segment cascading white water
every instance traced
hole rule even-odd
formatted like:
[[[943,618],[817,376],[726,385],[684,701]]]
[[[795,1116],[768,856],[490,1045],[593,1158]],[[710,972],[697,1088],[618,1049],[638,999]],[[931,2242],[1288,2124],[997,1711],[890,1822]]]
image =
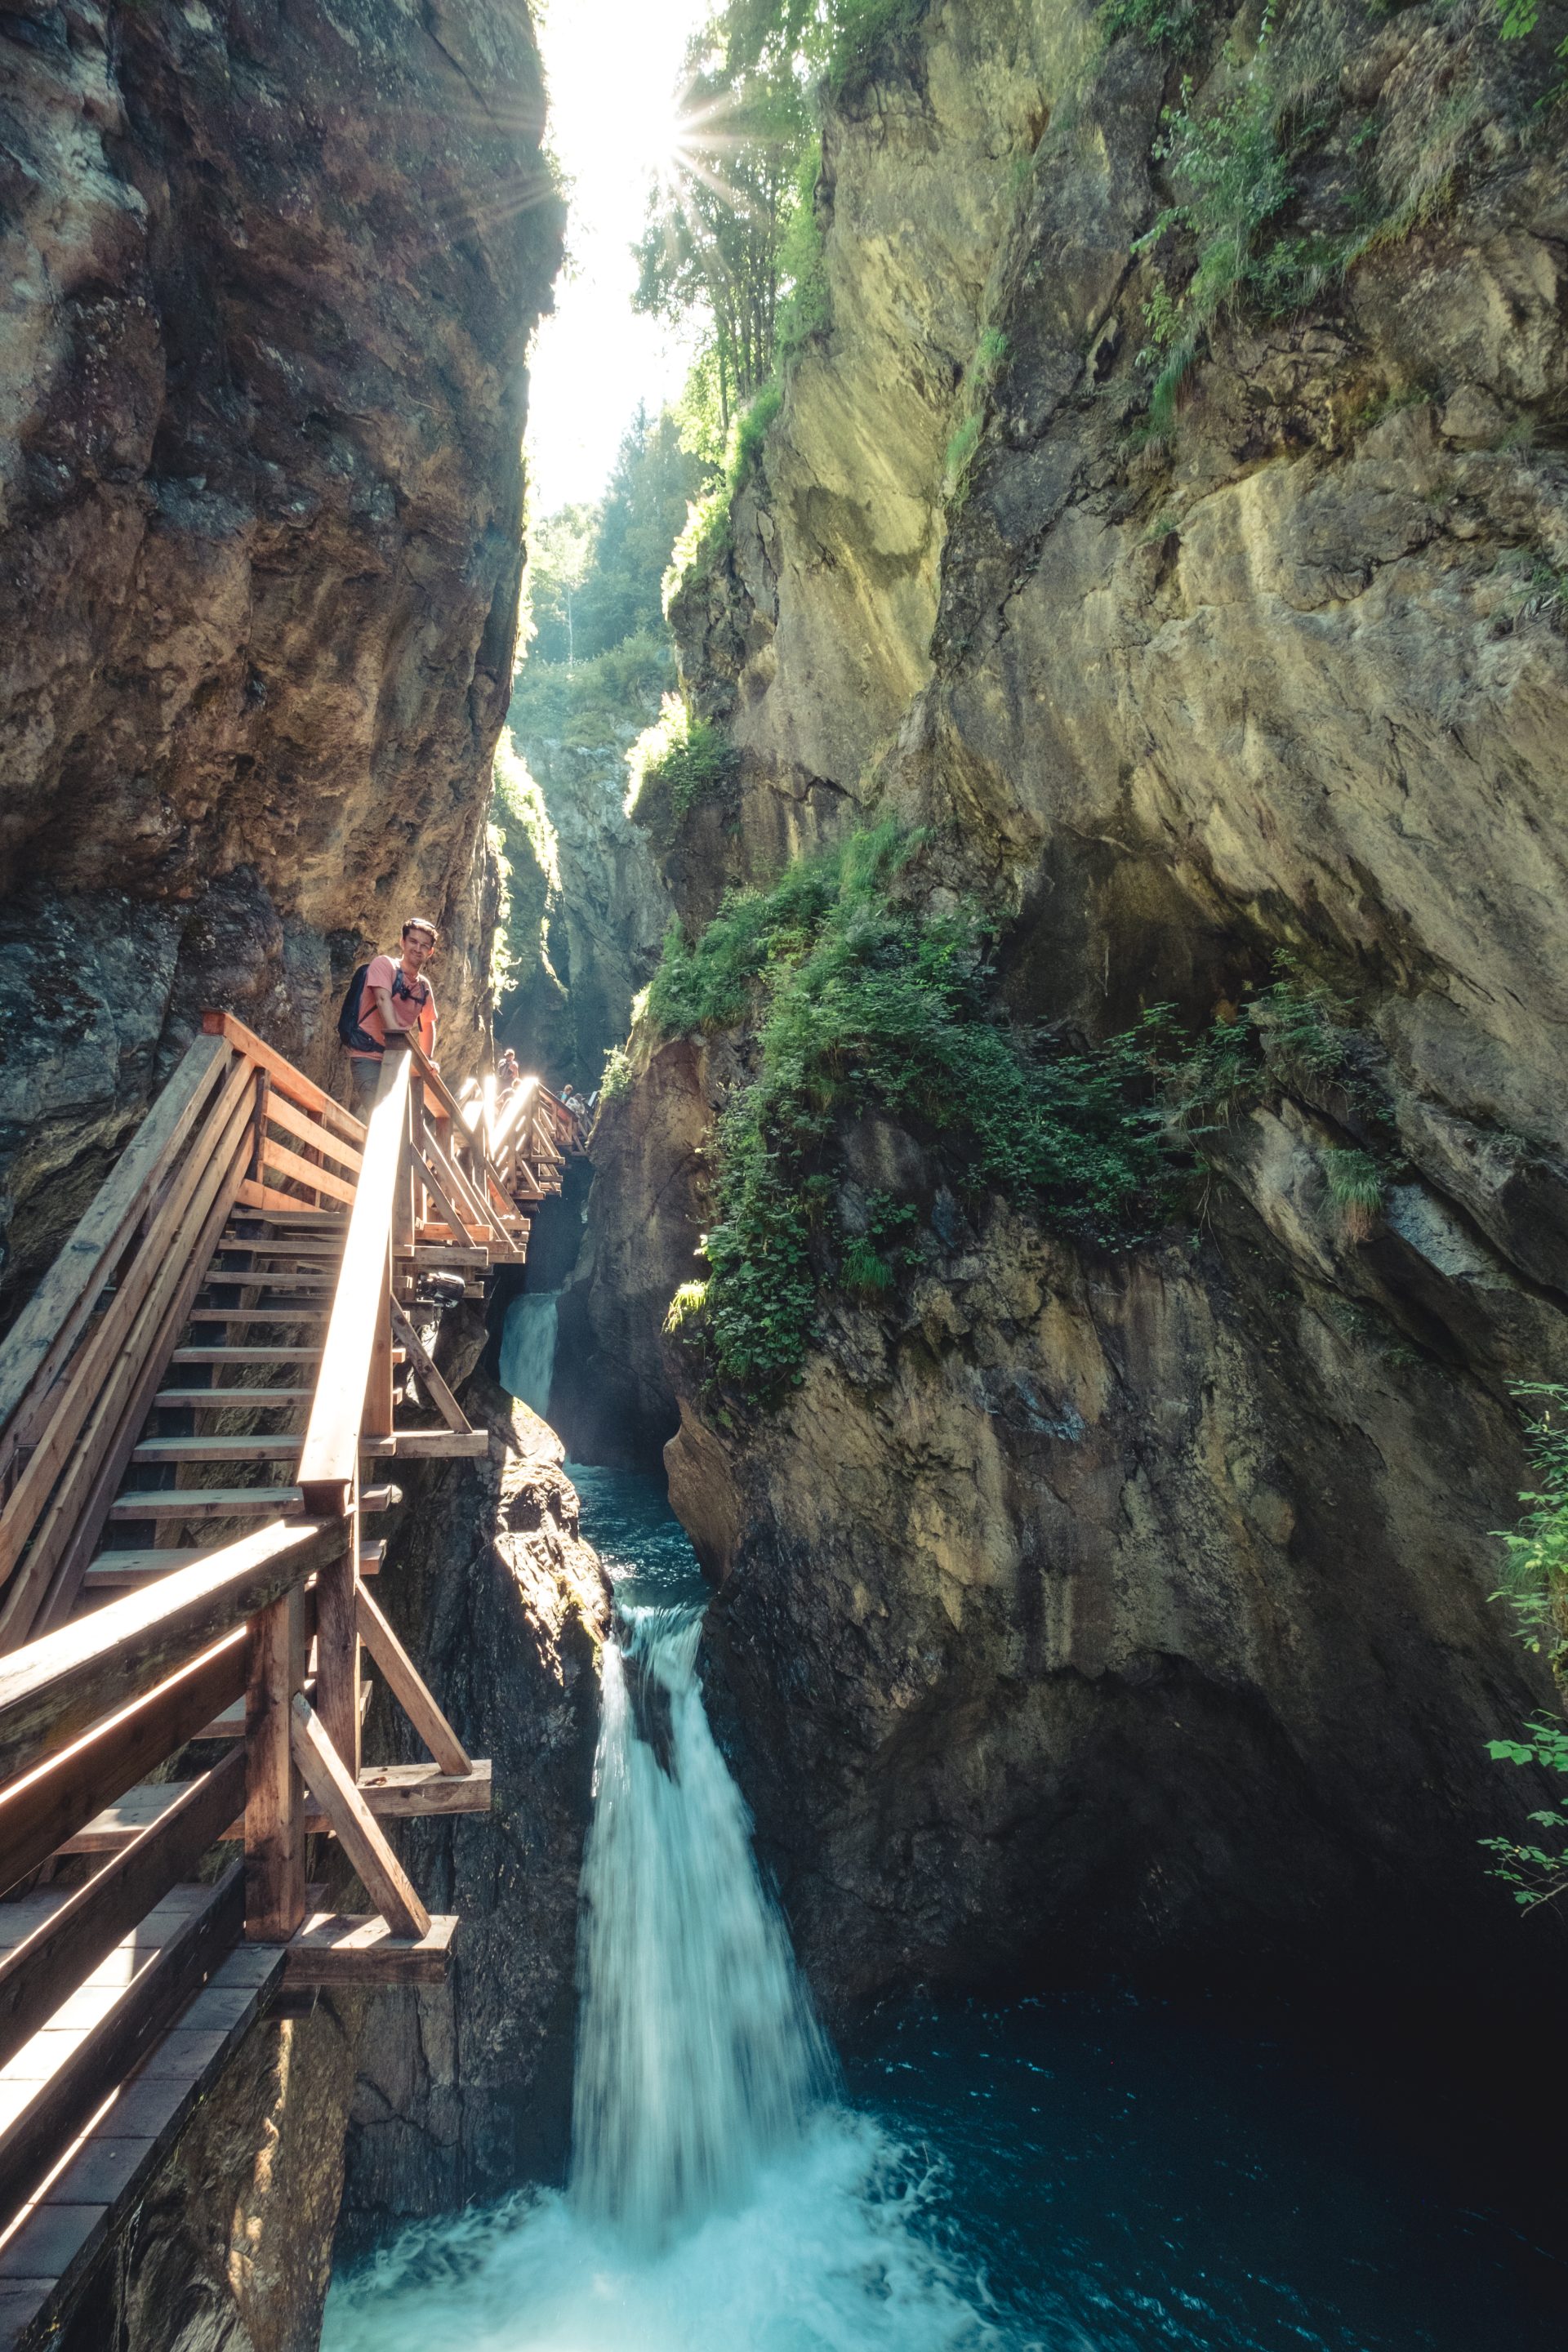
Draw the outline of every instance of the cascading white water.
[[[503,1325],[499,1364],[500,1385],[542,1417],[547,1417],[556,1346],[559,1292],[522,1292],[510,1302]]]
[[[746,1811],[706,1722],[696,1664],[702,1612],[695,1570],[657,1530],[637,1561],[619,1561],[617,1636],[606,1648],[594,1814],[584,1864],[579,1955],[580,2004],[572,2172],[568,2191],[527,2190],[494,2208],[414,2228],[363,2271],[333,2284],[321,2352],[1030,2352],[1041,2340],[999,2325],[970,2269],[945,2249],[933,2221],[933,2168],[836,2099],[837,2070],[752,1853]]]
[[[700,1610],[683,1606],[638,1610],[606,1654],[595,1815],[584,1861],[578,1969],[582,1999],[574,2098],[572,2196],[585,2215],[615,2223],[645,2245],[719,2209],[735,2210],[752,2192],[759,2167],[798,2141],[808,2115],[832,2087],[833,2062],[797,1973],[783,1923],[758,1879],[743,1803],[713,1740],[695,1675]]]

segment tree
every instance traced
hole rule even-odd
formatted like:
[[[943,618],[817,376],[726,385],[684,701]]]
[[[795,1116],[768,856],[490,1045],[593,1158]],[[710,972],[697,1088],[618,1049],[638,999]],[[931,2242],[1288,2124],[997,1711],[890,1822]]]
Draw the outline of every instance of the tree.
[[[580,504],[563,507],[531,528],[530,537],[528,582],[530,608],[534,629],[533,652],[536,659],[571,664],[577,658],[575,604],[590,568],[601,514],[596,507]]]

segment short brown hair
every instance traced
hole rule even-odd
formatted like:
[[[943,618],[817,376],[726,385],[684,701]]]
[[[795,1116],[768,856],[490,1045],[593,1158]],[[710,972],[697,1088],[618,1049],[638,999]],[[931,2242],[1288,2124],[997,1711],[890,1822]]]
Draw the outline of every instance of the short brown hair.
[[[423,930],[429,934],[433,943],[438,940],[439,934],[434,923],[423,917],[415,917],[407,919],[402,926],[401,937],[405,937],[410,930]]]

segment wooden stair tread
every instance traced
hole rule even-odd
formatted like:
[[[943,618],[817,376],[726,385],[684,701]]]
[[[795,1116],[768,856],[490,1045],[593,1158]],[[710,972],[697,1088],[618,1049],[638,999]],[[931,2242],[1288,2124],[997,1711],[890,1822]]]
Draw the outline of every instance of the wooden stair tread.
[[[250,1289],[281,1289],[294,1291],[314,1297],[331,1297],[333,1289],[312,1269],[282,1270],[246,1268],[209,1268],[203,1286],[208,1288],[219,1286]]]
[[[242,1308],[207,1306],[192,1308],[188,1319],[191,1324],[256,1324],[269,1325],[321,1320],[330,1299],[324,1297],[320,1301],[296,1306],[281,1299],[265,1307]]]
[[[142,1440],[132,1452],[131,1463],[142,1465],[164,1464],[279,1459],[300,1454],[305,1442],[305,1432],[297,1430],[271,1433],[241,1433],[161,1437]],[[360,1453],[366,1456],[391,1455],[397,1448],[396,1437],[362,1437]]]
[[[84,1592],[134,1589],[152,1578],[212,1556],[212,1547],[142,1547],[100,1553],[89,1565],[83,1580]],[[361,1546],[359,1557],[360,1574],[366,1576],[377,1574],[384,1559],[385,1541],[379,1539]]]
[[[420,1763],[364,1768],[360,1774],[359,1788],[373,1813],[383,1819],[489,1811],[491,1801],[492,1777],[489,1759],[476,1759],[469,1775],[444,1775],[437,1765]],[[187,1781],[145,1782],[132,1787],[56,1849],[59,1853],[106,1853],[119,1851],[168,1812],[193,1783]],[[325,1832],[326,1818],[312,1809],[307,1814],[307,1831],[314,1835]]]
[[[298,1486],[255,1487],[148,1489],[119,1494],[110,1507],[109,1517],[119,1521],[159,1517],[220,1517],[262,1513],[286,1517],[303,1516],[302,1496]],[[363,1488],[359,1498],[362,1512],[389,1508],[392,1496],[402,1497],[395,1486]]]
[[[254,1410],[278,1405],[294,1405],[310,1401],[315,1392],[312,1388],[298,1387],[250,1389],[238,1387],[174,1388],[161,1390],[153,1399],[154,1410],[212,1410],[220,1409]]]
[[[455,1916],[432,1916],[426,1936],[417,1939],[395,1937],[380,1916],[319,1912],[309,1915],[300,1929],[286,1947],[285,1987],[329,1989],[404,1983],[444,1983],[449,1971],[451,1945],[459,1922]]]
[[[321,1348],[306,1346],[254,1347],[213,1345],[184,1347],[174,1350],[171,1364],[246,1364],[258,1366],[263,1364],[319,1361],[323,1352]]]

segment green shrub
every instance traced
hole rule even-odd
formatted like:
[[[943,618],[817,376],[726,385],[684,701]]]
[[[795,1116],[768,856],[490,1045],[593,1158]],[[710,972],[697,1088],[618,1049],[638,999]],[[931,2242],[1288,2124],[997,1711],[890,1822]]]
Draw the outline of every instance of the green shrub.
[[[1107,44],[1124,33],[1132,33],[1151,47],[1164,47],[1177,56],[1187,54],[1194,45],[1202,24],[1203,11],[1195,0],[1106,0],[1099,12],[1099,20]]]
[[[663,584],[663,603],[666,614],[688,578],[715,569],[730,547],[731,510],[761,452],[783,403],[783,387],[775,379],[764,385],[746,407],[734,415],[730,429],[722,477],[714,488],[690,509],[686,528],[676,542]]]
[[[733,893],[695,945],[673,929],[648,998],[649,1019],[668,1034],[756,1020],[755,1076],[736,1094],[718,1125],[714,1185],[717,1222],[708,1237],[707,1338],[717,1376],[755,1399],[800,1378],[820,1290],[833,1283],[867,1296],[893,1280],[899,1252],[889,1244],[911,1219],[907,1204],[881,1204],[866,1233],[845,1237],[836,1272],[820,1211],[842,1175],[835,1132],[841,1115],[871,1106],[938,1136],[961,1183],[1022,1200],[1045,1227],[1113,1247],[1134,1242],[1166,1213],[1175,1161],[1170,1133],[1153,1088],[1162,1017],[1101,1046],[1074,1052],[1046,1037],[1016,1035],[995,1019],[989,999],[988,935],[975,915],[927,910],[899,895],[911,844],[888,824],[792,866],[771,888]]]
[[[959,504],[967,493],[969,472],[982,437],[985,404],[1000,373],[1009,348],[1007,337],[993,326],[984,330],[963,374],[959,392],[960,418],[948,442],[944,461],[944,496]]]
[[[682,824],[695,807],[724,789],[736,772],[739,758],[716,726],[691,713],[681,696],[666,694],[659,719],[643,733],[628,755],[629,783],[626,812],[637,822],[648,823],[655,817],[657,799],[665,800],[677,825]]]
[[[598,1092],[600,1104],[608,1103],[629,1093],[632,1083],[632,1065],[625,1047],[615,1045],[608,1050],[603,1067]]]
[[[1521,1639],[1533,1653],[1546,1654],[1560,1685],[1568,1648],[1568,1389],[1553,1382],[1518,1385],[1515,1394],[1543,1401],[1537,1418],[1528,1425],[1528,1444],[1537,1483],[1518,1496],[1524,1509],[1517,1528],[1502,1535],[1505,1554],[1504,1584],[1494,1599],[1508,1599],[1517,1614]],[[1563,1804],[1531,1813],[1529,1820],[1551,1838],[1551,1844],[1495,1836],[1481,1843],[1496,1858],[1492,1872],[1512,1889],[1516,1902],[1527,1908],[1568,1893],[1568,1789],[1566,1784]],[[1527,1726],[1524,1739],[1489,1741],[1489,1752],[1495,1760],[1534,1767],[1568,1778],[1568,1723],[1534,1720]]]

